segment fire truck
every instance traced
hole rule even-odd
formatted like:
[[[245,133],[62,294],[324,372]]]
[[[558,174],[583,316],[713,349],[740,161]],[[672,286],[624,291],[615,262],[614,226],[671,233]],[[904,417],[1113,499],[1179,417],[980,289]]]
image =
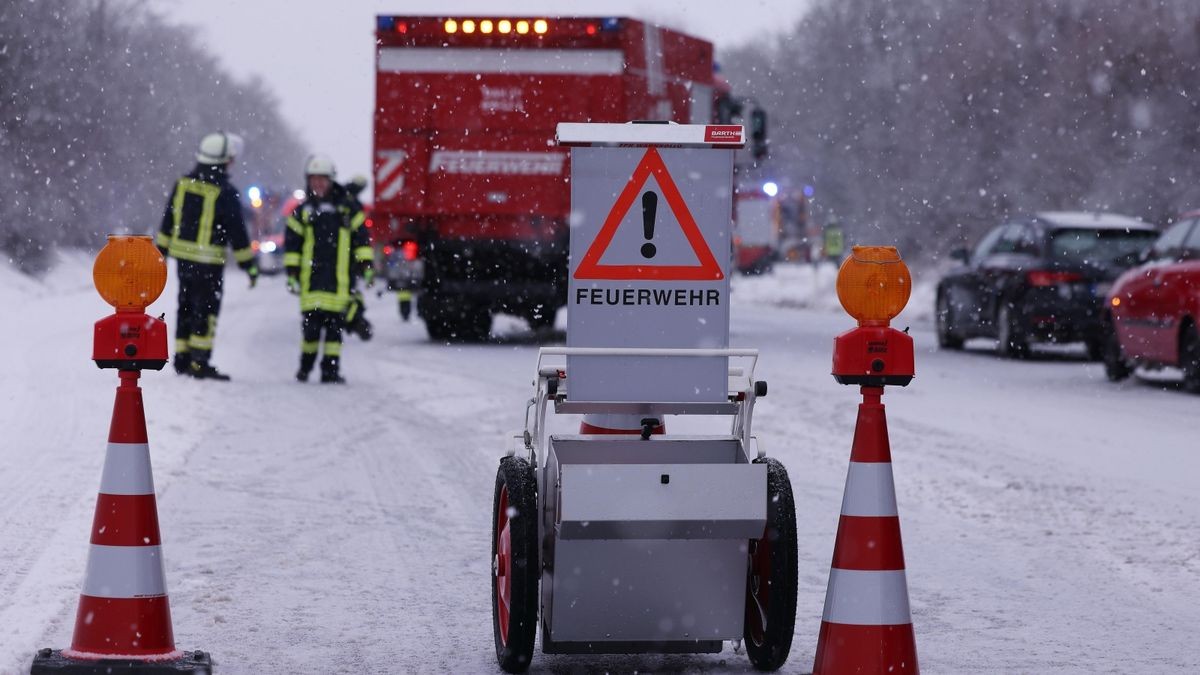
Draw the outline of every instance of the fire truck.
[[[534,329],[552,326],[566,299],[569,219],[568,154],[553,142],[558,122],[621,122],[644,120],[707,123],[740,108],[714,80],[712,43],[629,18],[474,16],[433,17],[377,15],[373,235],[391,254],[383,267],[393,288],[417,287],[419,313],[432,340],[487,338],[494,313],[503,312],[525,318]],[[763,149],[765,118],[756,113],[750,136]]]

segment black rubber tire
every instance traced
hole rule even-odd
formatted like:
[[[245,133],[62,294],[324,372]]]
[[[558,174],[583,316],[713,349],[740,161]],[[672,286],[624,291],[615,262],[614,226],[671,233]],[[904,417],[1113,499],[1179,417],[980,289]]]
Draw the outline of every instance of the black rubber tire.
[[[1190,324],[1182,331],[1180,341],[1180,367],[1183,372],[1183,388],[1187,391],[1193,393],[1200,393],[1200,332],[1195,324]]]
[[[458,340],[472,342],[483,342],[489,340],[492,321],[492,316],[486,308],[471,307],[464,308],[457,322],[455,336]]]
[[[751,662],[756,669],[766,671],[778,670],[789,656],[795,626],[797,591],[797,535],[794,496],[786,468],[777,460],[769,457],[754,460],[767,465],[767,523],[762,540],[750,540],[746,596],[746,614],[744,622],[744,643]]]
[[[544,307],[539,307],[534,311],[528,312],[525,316],[527,322],[532,330],[537,331],[553,328],[557,315],[557,309]]]
[[[418,309],[425,322],[428,335],[434,342],[477,342],[486,341],[490,336],[492,317],[487,309],[471,305],[458,298],[437,298],[431,296],[422,303],[425,307]]]
[[[502,670],[511,673],[522,673],[528,669],[532,659],[537,628],[538,600],[538,585],[541,572],[538,562],[538,511],[535,474],[529,463],[523,458],[507,457],[501,459],[497,474],[493,503],[491,575],[493,629],[497,661]],[[507,622],[507,635],[502,635],[498,587],[500,582],[498,578],[499,565],[498,548],[501,531],[501,494],[506,494],[508,500],[504,515],[507,519],[511,543],[511,568],[507,576],[510,599]]]
[[[1124,354],[1114,327],[1110,322],[1105,327],[1102,357],[1106,376],[1109,381],[1118,382],[1126,379],[1132,374],[1133,368]]]
[[[1084,340],[1087,360],[1094,362],[1104,362],[1107,348],[1107,340],[1102,337],[1092,337]]]
[[[1029,352],[1028,341],[1023,328],[1020,324],[1019,318],[1008,303],[1003,300],[997,313],[996,320],[998,344],[997,348],[1000,355],[1009,358],[1016,359],[1025,358]]]
[[[960,350],[963,346],[963,338],[955,334],[950,320],[952,311],[947,296],[939,293],[935,309],[935,316],[938,344],[941,349]]]

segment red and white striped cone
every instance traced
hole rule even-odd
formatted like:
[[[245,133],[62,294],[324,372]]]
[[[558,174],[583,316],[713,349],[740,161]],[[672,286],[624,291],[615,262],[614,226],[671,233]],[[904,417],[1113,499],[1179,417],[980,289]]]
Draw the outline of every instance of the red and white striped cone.
[[[815,660],[813,675],[839,675],[844,673],[896,675],[919,672],[908,594],[885,413],[881,400],[882,387],[863,387],[850,461]]]
[[[121,382],[117,390],[107,450],[91,535],[88,559],[71,648],[63,651],[63,656],[74,659],[130,659],[152,661],[178,659],[184,654],[175,648],[166,586],[157,513],[141,389],[137,385],[139,371],[120,371]]]
[[[641,415],[624,413],[586,413],[580,425],[580,434],[612,434],[617,435],[621,434],[632,435],[641,434],[643,430]],[[659,419],[659,424],[651,430],[653,435],[660,435],[665,433],[665,423]]]

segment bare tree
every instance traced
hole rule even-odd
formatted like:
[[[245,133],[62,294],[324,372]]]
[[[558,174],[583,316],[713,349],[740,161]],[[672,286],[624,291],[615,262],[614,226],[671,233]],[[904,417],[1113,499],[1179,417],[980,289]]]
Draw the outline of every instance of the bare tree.
[[[899,244],[910,255],[934,257],[974,239],[983,228],[1015,213],[1046,209],[1107,209],[1162,222],[1185,209],[1200,206],[1200,118],[1197,114],[1200,78],[1200,4],[1184,0],[824,0],[775,43],[750,45],[723,55],[728,77],[737,89],[752,94],[775,112],[774,167],[783,180],[815,186],[814,213],[841,220],[852,240]]]
[[[232,79],[188,32],[150,13],[134,0],[14,0],[0,4],[0,177],[8,188],[7,198],[0,201],[0,250],[27,269],[41,266],[53,245],[97,246],[107,232],[153,230],[173,181],[192,164],[196,144],[204,134],[221,128],[243,134],[248,146],[240,171],[266,187],[286,188],[298,180],[292,174],[306,152],[294,131],[280,118],[277,102],[260,80],[243,82]]]

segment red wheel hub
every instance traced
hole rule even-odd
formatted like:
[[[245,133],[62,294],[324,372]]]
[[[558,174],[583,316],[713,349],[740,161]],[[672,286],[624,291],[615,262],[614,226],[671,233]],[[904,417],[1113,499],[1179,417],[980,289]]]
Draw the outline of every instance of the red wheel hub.
[[[770,595],[770,545],[766,532],[762,538],[751,543],[751,548],[745,619],[748,637],[758,646],[762,646],[766,640],[767,617]]]
[[[507,485],[501,487],[497,511],[496,538],[496,556],[493,564],[496,587],[496,612],[500,637],[503,644],[507,645],[511,599],[511,574],[512,548]]]

